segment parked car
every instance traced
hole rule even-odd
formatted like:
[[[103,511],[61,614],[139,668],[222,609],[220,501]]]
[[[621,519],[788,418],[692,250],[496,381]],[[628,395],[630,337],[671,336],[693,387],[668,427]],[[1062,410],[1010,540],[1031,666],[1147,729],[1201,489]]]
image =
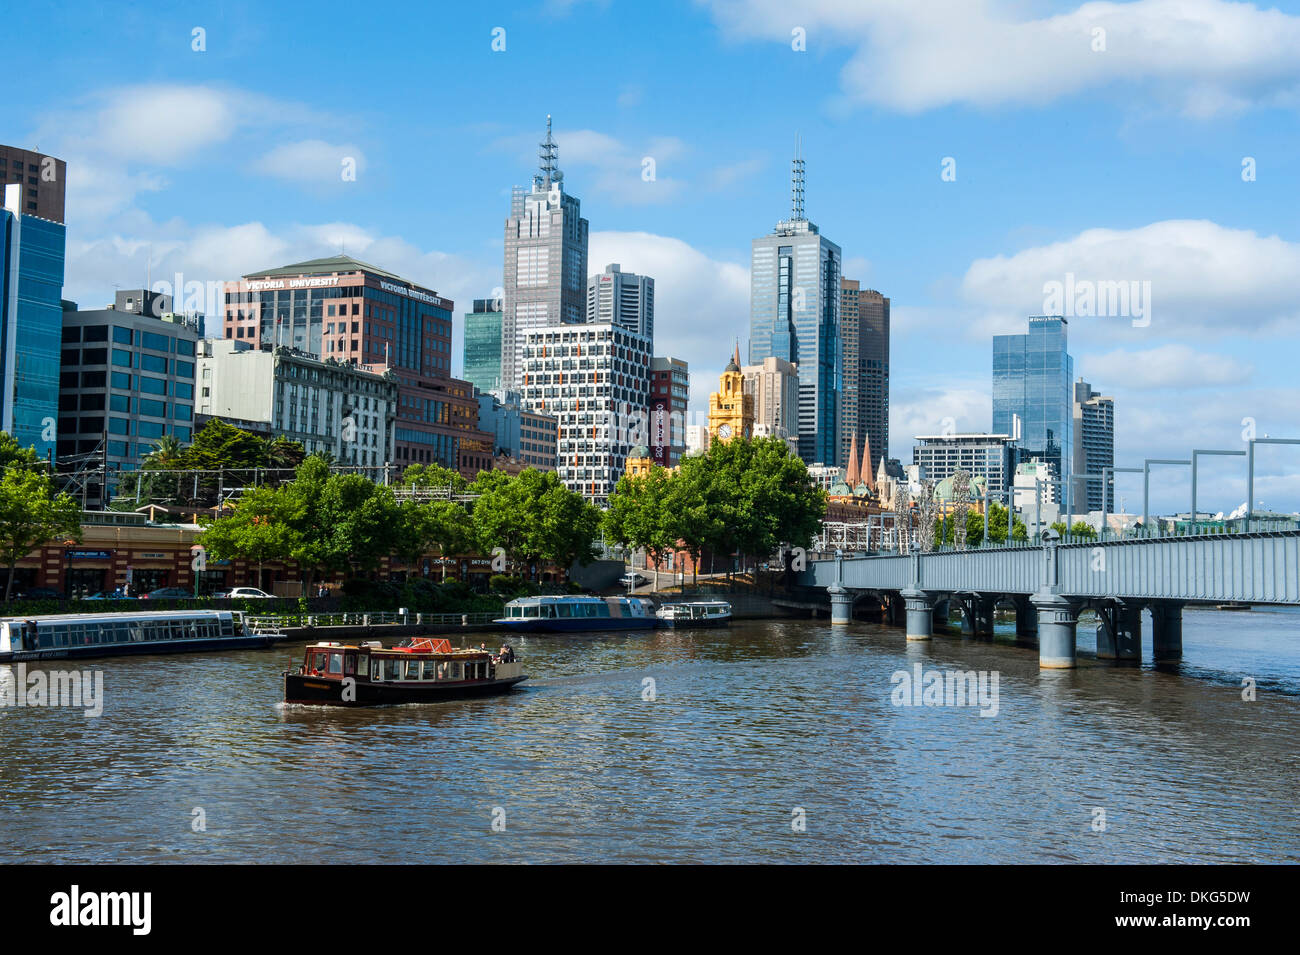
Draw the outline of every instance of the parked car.
[[[275,599],[274,596],[254,587],[236,587],[225,593],[224,596],[232,599],[243,598]]]
[[[17,595],[18,599],[52,599],[63,600],[67,599],[65,594],[59,591],[49,588],[32,588],[22,593]]]
[[[126,595],[120,590],[116,590],[112,592],[98,592],[94,594],[88,595],[82,598],[86,600],[111,600],[124,599]]]
[[[141,599],[166,599],[189,598],[194,596],[193,592],[187,589],[178,587],[164,587],[141,595]]]
[[[633,572],[629,572],[620,578],[620,583],[624,586],[638,586],[648,582],[649,578],[641,574]]]

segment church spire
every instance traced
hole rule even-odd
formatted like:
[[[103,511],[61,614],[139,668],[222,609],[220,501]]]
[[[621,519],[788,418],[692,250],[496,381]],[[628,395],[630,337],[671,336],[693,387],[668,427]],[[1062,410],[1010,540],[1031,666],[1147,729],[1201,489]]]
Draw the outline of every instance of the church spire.
[[[862,460],[861,471],[865,476],[865,480],[870,490],[876,490],[876,485],[874,476],[870,467],[871,455],[870,439],[869,434],[864,434],[864,442],[865,446]]]
[[[847,467],[846,478],[846,482],[851,490],[854,490],[860,482],[860,477],[857,452],[857,438],[855,433],[852,437],[850,454]]]

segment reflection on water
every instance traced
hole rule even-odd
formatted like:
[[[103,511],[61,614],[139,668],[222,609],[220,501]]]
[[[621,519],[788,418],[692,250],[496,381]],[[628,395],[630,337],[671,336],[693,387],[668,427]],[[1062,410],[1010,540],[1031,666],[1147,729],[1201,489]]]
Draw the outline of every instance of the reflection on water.
[[[1184,664],[1171,668],[1138,667],[1098,663],[1090,626],[1080,628],[1080,668],[1040,672],[1034,650],[949,636],[908,645],[900,630],[862,623],[842,629],[807,620],[736,622],[729,630],[513,637],[532,680],[508,697],[349,711],[282,705],[280,674],[302,648],[77,663],[105,671],[105,713],[89,720],[79,710],[0,708],[0,860],[245,862],[586,861],[1088,862],[1300,860],[1296,739],[1300,734],[1300,614],[1288,611],[1224,612],[1186,611]],[[999,674],[998,716],[984,719],[974,707],[893,706],[891,674],[920,662],[926,670],[986,670]],[[1258,700],[1242,701],[1242,677],[1257,681]],[[806,813],[805,833],[790,826],[796,806]],[[655,700],[642,699],[643,678],[654,678]],[[202,808],[207,831],[192,831],[195,808]],[[1096,809],[1105,810],[1105,831],[1093,831]],[[504,819],[505,831],[492,831],[494,809]]]

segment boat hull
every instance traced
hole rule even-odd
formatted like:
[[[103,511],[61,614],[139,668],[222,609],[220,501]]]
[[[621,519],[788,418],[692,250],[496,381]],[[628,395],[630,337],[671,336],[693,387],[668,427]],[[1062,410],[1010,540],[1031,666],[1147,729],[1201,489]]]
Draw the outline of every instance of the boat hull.
[[[146,654],[153,655],[240,649],[261,649],[283,640],[283,636],[259,634],[205,639],[188,639],[172,641],[146,641],[106,645],[91,645],[15,651],[0,654],[0,663],[66,659],[83,659]]]
[[[551,632],[590,632],[599,631],[652,629],[655,625],[655,617],[596,617],[592,618],[501,618],[492,622],[506,630],[522,632],[546,631]]]
[[[729,625],[731,617],[722,617],[675,620],[671,619],[657,618],[658,627],[668,629],[705,629],[720,628]]]
[[[294,673],[286,673],[284,677],[284,702],[294,704],[343,706],[348,707],[427,703],[503,694],[528,677],[524,675],[503,679],[440,684],[414,685],[399,683],[377,683],[358,681],[352,685],[354,699],[343,700],[343,683]]]

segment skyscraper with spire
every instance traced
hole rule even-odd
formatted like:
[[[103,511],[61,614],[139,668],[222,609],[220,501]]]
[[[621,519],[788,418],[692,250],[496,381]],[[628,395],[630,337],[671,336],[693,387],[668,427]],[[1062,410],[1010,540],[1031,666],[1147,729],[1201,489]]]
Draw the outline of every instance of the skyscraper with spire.
[[[804,211],[805,166],[797,144],[791,175],[791,218],[778,222],[772,233],[752,241],[749,365],[758,365],[771,356],[796,364],[799,378],[798,441],[800,457],[806,462],[838,466],[843,456],[839,436],[840,398],[840,294],[842,255],[840,247],[823,236]]]
[[[564,192],[562,171],[558,167],[558,147],[552,136],[551,118],[548,114],[546,137],[539,145],[539,172],[534,176],[530,192],[518,186],[513,190],[510,215],[505,223],[501,377],[504,388],[517,389],[523,386],[521,361],[524,338],[529,330],[559,325],[584,323],[586,317],[588,241],[588,221],[581,217],[579,199]]]

